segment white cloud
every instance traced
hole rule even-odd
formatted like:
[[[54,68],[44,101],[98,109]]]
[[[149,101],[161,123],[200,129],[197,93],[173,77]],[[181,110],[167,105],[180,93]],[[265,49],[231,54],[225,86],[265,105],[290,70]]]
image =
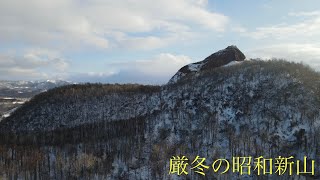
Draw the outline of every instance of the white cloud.
[[[163,0],[159,1],[141,0],[124,0],[120,1],[108,0],[92,0],[88,1],[68,0],[31,0],[27,1],[9,0],[0,0],[0,46],[5,48],[0,50],[0,74],[8,74],[0,77],[7,79],[40,79],[63,75],[69,70],[69,61],[65,60],[64,56],[72,58],[78,49],[85,54],[87,49],[89,52],[109,52],[113,50],[149,50],[166,47],[178,42],[182,43],[196,36],[200,32],[224,31],[230,19],[223,14],[210,11],[208,7],[208,0]],[[186,57],[167,54],[162,54],[149,60],[139,61],[131,64],[135,69],[117,67],[118,71],[136,72],[162,78],[170,77],[160,73],[161,68],[166,73],[174,73],[181,65],[178,60],[183,59],[185,63],[191,60]],[[94,72],[81,74],[92,77],[107,77],[115,74]],[[172,66],[161,65],[161,63],[168,63],[169,59]],[[83,71],[75,67],[72,71],[76,72]],[[153,67],[156,73],[152,73],[149,67]],[[14,53],[4,53],[8,50]],[[99,50],[113,49],[108,51]],[[75,58],[72,62],[77,63]]]
[[[278,40],[291,40],[294,38],[298,40],[301,39],[305,40],[310,39],[314,39],[316,35],[318,38],[320,34],[320,13],[317,11],[313,11],[311,12],[303,12],[289,13],[289,16],[296,18],[295,23],[290,24],[286,23],[283,23],[275,25],[256,28],[254,31],[246,33],[244,34],[252,38],[259,39],[274,38]],[[307,18],[297,18],[303,16],[304,16]]]
[[[280,44],[262,47],[250,50],[247,55],[248,58],[257,58],[257,57],[266,59],[275,58],[282,58],[290,61],[301,62],[302,62],[309,65],[313,68],[318,71],[320,71],[320,63],[319,59],[320,55],[320,44],[298,44],[292,43],[294,44]]]
[[[260,44],[258,48],[252,49],[248,51],[247,57],[252,58],[279,58],[286,59],[290,61],[302,62],[309,65],[315,69],[320,71],[320,63],[319,59],[320,55],[320,43],[315,43],[315,40],[320,39],[320,11],[307,11],[305,12],[294,12],[288,13],[287,22],[279,24],[262,27],[258,27],[253,31],[247,31],[243,32],[243,35],[253,38]]]
[[[245,27],[238,25],[235,26],[231,28],[233,29],[230,29],[234,32],[241,33],[246,33],[247,31],[247,29]]]
[[[69,80],[84,82],[90,81],[91,82],[96,82],[119,83],[133,83],[156,84],[160,84],[168,82],[171,77],[183,66],[187,64],[192,62],[188,56],[182,55],[175,55],[168,53],[163,53],[146,60],[124,61],[105,64],[109,71],[97,73],[96,72],[88,73],[80,73],[69,76]]]
[[[0,75],[2,79],[0,80],[32,80],[47,79],[49,78],[48,74],[42,72],[38,72],[32,69],[27,69],[16,67],[11,67],[13,68],[7,69],[0,68]]]
[[[207,0],[177,0],[173,1],[165,0],[158,1],[142,0],[125,0],[121,1],[105,0],[80,1],[74,0],[31,0],[23,2],[16,0],[2,0],[0,3],[0,36],[1,44],[14,41],[21,42],[37,47],[72,49],[81,47],[108,48],[118,46],[123,47],[127,42],[132,43],[134,48],[145,47],[140,40],[150,40],[154,48],[165,46],[159,43],[157,39],[162,38],[170,42],[173,40],[180,40],[181,34],[192,31],[191,27],[204,28],[219,31],[223,31],[228,21],[228,17],[221,14],[212,12],[207,9]],[[115,33],[124,33],[127,37],[125,41],[118,41],[111,36]],[[130,33],[142,33],[137,36]]]
[[[17,58],[15,59],[16,61],[16,65],[18,66],[22,66],[26,63],[29,64],[29,67],[47,67],[56,69],[58,71],[63,71],[67,69],[69,65],[67,61],[63,59],[62,59],[60,54],[54,51],[52,51],[45,49],[31,49],[27,50],[23,56],[24,57]],[[20,62],[16,60],[18,60],[22,60]]]
[[[116,46],[123,49],[140,49],[147,50],[159,48],[164,47],[172,42],[177,38],[173,37],[167,37],[163,38],[154,36],[138,37],[132,37],[124,36],[122,37],[117,39],[117,45],[114,46]]]
[[[162,53],[148,60],[138,60],[134,61],[120,62],[109,64],[107,65],[115,69],[130,71],[138,72],[142,73],[146,75],[157,76],[167,77],[168,76],[174,75],[174,73],[178,71],[181,67],[191,62],[191,60],[188,56],[182,55],[175,55],[168,53]]]
[[[42,79],[46,79],[56,77],[60,74],[60,75],[64,74],[67,69],[69,65],[68,61],[60,57],[58,53],[44,49],[30,49],[21,54],[17,53],[0,53],[0,74],[2,79],[13,80],[19,80]]]
[[[307,16],[319,16],[320,15],[320,11],[305,11],[303,12],[291,12],[287,15],[292,16],[300,17]]]

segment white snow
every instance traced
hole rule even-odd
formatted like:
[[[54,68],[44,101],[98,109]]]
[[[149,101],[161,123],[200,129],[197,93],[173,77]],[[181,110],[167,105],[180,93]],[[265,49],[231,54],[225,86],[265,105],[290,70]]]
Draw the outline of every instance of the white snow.
[[[199,71],[203,65],[203,63],[196,63],[198,64],[193,63],[188,65],[188,69],[191,71]]]
[[[244,61],[231,61],[231,62],[223,66],[224,67],[226,67],[240,64]]]

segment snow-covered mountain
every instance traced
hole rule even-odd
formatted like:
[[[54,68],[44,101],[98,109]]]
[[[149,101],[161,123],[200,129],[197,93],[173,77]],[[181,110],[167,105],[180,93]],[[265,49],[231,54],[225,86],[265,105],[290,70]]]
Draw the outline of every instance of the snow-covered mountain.
[[[10,81],[0,80],[0,97],[20,97],[29,98],[39,93],[55,87],[63,86],[64,85],[71,84],[71,82],[59,80],[55,80],[37,81]]]
[[[35,95],[53,88],[63,86],[72,83],[67,81],[57,80],[35,81],[8,81],[0,80],[0,121],[5,117],[7,117],[20,106],[25,102]]]
[[[255,60],[246,61],[240,50],[233,45],[210,56],[203,61],[183,67],[165,86],[146,86],[133,84],[125,85],[106,85],[98,84],[70,85],[54,89],[38,95],[18,109],[9,117],[0,122],[0,142],[7,145],[12,144],[21,147],[28,143],[29,150],[16,150],[13,157],[12,149],[6,147],[2,152],[4,158],[0,159],[0,169],[16,168],[22,170],[16,173],[16,177],[27,178],[37,177],[61,179],[72,178],[95,179],[203,179],[204,177],[189,169],[189,175],[180,176],[169,174],[169,161],[172,156],[183,155],[189,158],[189,165],[197,155],[206,158],[206,165],[211,166],[214,159],[225,158],[231,160],[236,156],[246,156],[275,158],[279,156],[292,156],[296,159],[303,160],[303,155],[316,161],[316,176],[304,175],[300,178],[319,178],[320,160],[319,154],[320,136],[320,74],[305,66],[280,60],[267,61]],[[207,179],[259,179],[284,179],[297,178],[297,175],[281,175],[258,176],[256,170],[245,177],[231,171],[220,176],[211,169],[204,169]],[[37,152],[38,156],[27,157],[30,152]],[[3,172],[7,176],[12,170]]]

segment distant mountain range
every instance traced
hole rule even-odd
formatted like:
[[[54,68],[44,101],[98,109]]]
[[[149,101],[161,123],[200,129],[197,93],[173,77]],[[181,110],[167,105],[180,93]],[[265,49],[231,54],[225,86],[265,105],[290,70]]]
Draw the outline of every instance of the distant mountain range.
[[[71,84],[71,82],[64,81],[60,80],[56,80],[36,81],[8,81],[0,80],[0,97],[14,97],[29,98],[33,96],[38,93],[46,91],[55,87],[63,86],[64,85]]]
[[[70,82],[59,80],[34,81],[10,81],[0,80],[0,120],[5,117],[7,117],[15,110],[24,103],[37,94],[41,93],[53,88],[62,86],[67,85],[73,83]]]
[[[249,179],[269,179],[314,178],[319,178],[319,171],[314,175],[303,174],[299,176],[295,174],[260,176],[253,169],[250,175],[242,176],[229,170],[226,174],[218,175],[211,167],[213,160],[220,158],[225,158],[231,161],[232,157],[243,156],[274,158],[281,156],[290,157],[303,161],[303,155],[315,161],[317,171],[320,167],[320,111],[320,74],[301,64],[278,60],[263,61],[259,60],[245,60],[244,54],[235,46],[229,46],[202,61],[184,66],[164,86],[149,86],[133,84],[96,84],[68,85],[52,89],[37,95],[0,122],[0,145],[2,144],[0,164],[4,177],[14,177],[24,179],[185,179]],[[178,155],[187,157],[190,167],[195,156],[206,158],[206,164],[211,169],[204,169],[205,177],[188,168],[189,175],[180,176],[169,174],[169,159]],[[294,165],[294,172],[298,166]]]

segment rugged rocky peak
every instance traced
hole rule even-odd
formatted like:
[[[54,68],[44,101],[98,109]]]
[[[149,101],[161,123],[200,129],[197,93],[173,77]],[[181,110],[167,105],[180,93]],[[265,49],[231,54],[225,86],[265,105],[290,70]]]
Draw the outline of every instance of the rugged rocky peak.
[[[236,46],[232,45],[224,49],[214,53],[203,60],[198,62],[189,64],[183,67],[170,79],[169,84],[171,83],[175,83],[176,82],[183,77],[191,73],[196,72],[207,70],[231,64],[234,64],[241,61],[244,61],[246,57],[245,56]]]
[[[245,57],[245,55],[235,46],[228,46],[228,47],[213,54],[208,57],[204,60],[197,63],[202,63],[203,65],[200,70],[204,70],[219,67],[228,64],[233,61],[244,61]]]

